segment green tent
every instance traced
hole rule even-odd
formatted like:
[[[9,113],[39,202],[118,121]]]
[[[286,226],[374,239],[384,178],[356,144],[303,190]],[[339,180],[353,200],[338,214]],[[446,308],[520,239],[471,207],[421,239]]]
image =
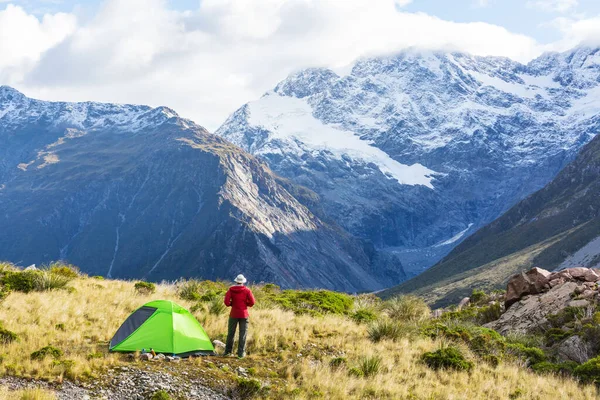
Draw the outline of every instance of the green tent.
[[[183,356],[199,354],[214,354],[214,348],[209,338],[200,324],[190,312],[172,301],[156,300],[145,304],[132,313],[119,328],[110,342],[109,351],[130,352],[144,349],[148,351],[152,348],[155,352]]]

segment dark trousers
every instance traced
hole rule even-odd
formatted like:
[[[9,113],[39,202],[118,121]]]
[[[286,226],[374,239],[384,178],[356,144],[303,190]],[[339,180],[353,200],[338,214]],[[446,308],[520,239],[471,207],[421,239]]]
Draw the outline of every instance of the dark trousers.
[[[238,353],[238,357],[245,357],[245,352],[246,342],[248,322],[248,318],[231,318],[230,316],[228,323],[228,334],[226,344],[225,354],[231,354],[233,349],[234,340],[237,326],[239,324],[240,329],[239,330]]]

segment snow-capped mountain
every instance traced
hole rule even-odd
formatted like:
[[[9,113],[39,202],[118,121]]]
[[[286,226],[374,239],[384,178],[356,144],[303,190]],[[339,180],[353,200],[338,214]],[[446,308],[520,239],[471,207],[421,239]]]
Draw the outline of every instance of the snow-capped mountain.
[[[92,103],[62,103],[33,100],[8,87],[0,88],[0,259],[27,265],[33,263],[40,264],[60,259],[76,264],[89,274],[153,280],[193,277],[230,279],[241,271],[253,280],[275,282],[285,287],[321,287],[350,291],[375,290],[390,284],[389,278],[382,278],[386,260],[332,223],[325,223],[302,204],[300,195],[312,195],[277,177],[258,159],[166,108]]]
[[[372,241],[376,247],[400,254],[404,266],[418,272],[432,264],[482,225],[494,219],[516,202],[547,184],[600,129],[600,49],[580,47],[568,52],[546,54],[526,65],[504,58],[412,50],[390,57],[364,59],[342,72],[325,69],[308,69],[292,75],[258,100],[246,104],[231,115],[216,133],[265,160],[274,171],[317,192],[328,215],[354,235]]]

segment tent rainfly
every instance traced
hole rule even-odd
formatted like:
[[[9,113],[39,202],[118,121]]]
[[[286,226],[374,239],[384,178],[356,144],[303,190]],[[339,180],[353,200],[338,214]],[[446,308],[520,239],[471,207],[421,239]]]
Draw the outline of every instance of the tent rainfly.
[[[171,301],[157,300],[145,304],[132,313],[123,323],[110,341],[109,350],[116,352],[130,352],[144,349],[148,351],[152,348],[155,352],[181,356],[214,354],[214,348],[208,336],[200,324],[190,312],[181,306]]]

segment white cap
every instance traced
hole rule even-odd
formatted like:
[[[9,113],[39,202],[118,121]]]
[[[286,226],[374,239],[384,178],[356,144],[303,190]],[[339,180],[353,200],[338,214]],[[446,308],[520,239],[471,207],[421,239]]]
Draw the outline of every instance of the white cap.
[[[247,282],[247,279],[241,274],[240,274],[235,278],[234,282],[241,284],[243,284]]]

